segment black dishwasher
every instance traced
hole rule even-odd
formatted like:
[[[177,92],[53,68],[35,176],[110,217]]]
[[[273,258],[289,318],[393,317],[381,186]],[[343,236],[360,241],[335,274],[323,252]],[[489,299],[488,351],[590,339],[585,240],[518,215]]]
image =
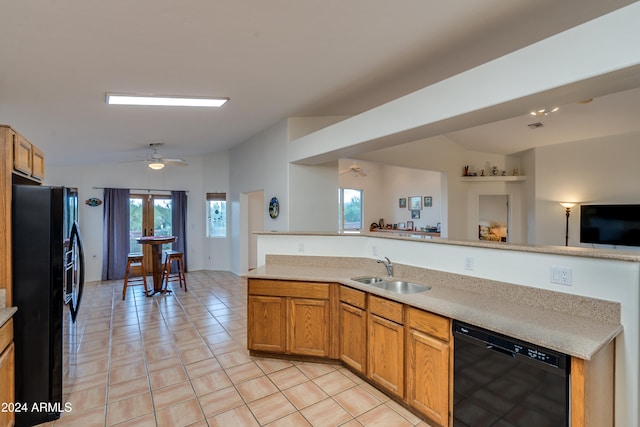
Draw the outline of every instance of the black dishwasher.
[[[457,321],[453,321],[454,343],[454,399],[453,414],[455,427],[482,427],[486,426],[505,427],[567,427],[569,423],[569,357],[565,354],[505,336],[488,330]]]

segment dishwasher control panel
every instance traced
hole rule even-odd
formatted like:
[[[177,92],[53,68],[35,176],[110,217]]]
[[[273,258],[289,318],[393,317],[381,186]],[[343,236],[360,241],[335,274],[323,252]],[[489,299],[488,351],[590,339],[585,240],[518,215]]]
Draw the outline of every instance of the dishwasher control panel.
[[[465,336],[477,340],[489,349],[494,349],[509,354],[513,357],[519,356],[539,361],[556,368],[565,369],[567,364],[567,356],[562,353],[529,343],[478,327],[454,321],[454,334]]]

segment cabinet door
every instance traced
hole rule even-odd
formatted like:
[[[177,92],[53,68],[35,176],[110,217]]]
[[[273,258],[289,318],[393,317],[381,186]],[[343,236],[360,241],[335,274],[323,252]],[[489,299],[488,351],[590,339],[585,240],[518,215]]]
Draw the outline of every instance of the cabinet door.
[[[404,391],[404,339],[403,326],[375,315],[369,314],[368,329],[368,377],[399,397],[403,397]]]
[[[347,365],[361,373],[366,374],[366,347],[367,332],[366,311],[362,309],[354,307],[348,304],[341,303],[340,308],[340,359]]]
[[[26,175],[31,175],[32,171],[32,145],[23,137],[19,134],[15,132],[14,137],[13,152],[14,170],[21,172]]]
[[[288,350],[294,354],[315,356],[328,357],[329,353],[329,300],[291,298],[289,301],[289,337]]]
[[[286,311],[285,298],[265,296],[249,296],[248,301],[248,346],[250,350],[284,353],[286,349]]]
[[[11,403],[15,402],[14,385],[14,345],[12,342],[0,356],[0,404],[5,403]],[[14,426],[14,412],[0,411],[0,426]]]
[[[33,178],[41,181],[44,180],[44,171],[45,167],[44,160],[44,152],[38,148],[32,145],[32,171],[31,175]]]
[[[439,426],[447,426],[449,421],[449,345],[414,329],[410,329],[408,334],[407,357],[407,402],[428,417]]]

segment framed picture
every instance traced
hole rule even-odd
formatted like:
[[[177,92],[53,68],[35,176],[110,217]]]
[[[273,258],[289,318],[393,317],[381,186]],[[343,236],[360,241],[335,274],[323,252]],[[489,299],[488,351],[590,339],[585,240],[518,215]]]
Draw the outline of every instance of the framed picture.
[[[406,198],[399,198],[399,207],[402,208],[406,208],[407,201]]]
[[[427,207],[432,207],[432,196],[425,196],[424,199],[424,206]]]
[[[409,197],[409,204],[408,209],[413,210],[421,210],[422,208],[422,198],[419,196],[411,196],[413,197]]]
[[[412,210],[411,213],[411,218],[414,219],[420,219],[420,211],[418,210]]]
[[[406,229],[409,230],[413,230],[414,224],[414,222],[412,221],[407,221],[406,225]]]
[[[398,226],[397,228],[401,230],[405,229],[405,224],[404,222],[400,222],[399,224],[398,222]]]

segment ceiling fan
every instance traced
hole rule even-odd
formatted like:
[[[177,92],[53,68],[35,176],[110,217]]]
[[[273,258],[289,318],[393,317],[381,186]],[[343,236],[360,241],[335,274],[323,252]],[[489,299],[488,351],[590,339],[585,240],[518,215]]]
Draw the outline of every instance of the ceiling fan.
[[[363,168],[355,163],[352,163],[348,168],[339,172],[340,175],[350,172],[356,173],[356,177],[358,175],[367,176]]]
[[[187,166],[188,164],[184,159],[174,158],[166,158],[159,155],[158,152],[159,147],[163,146],[165,143],[150,143],[149,148],[154,151],[145,160],[149,168],[156,170],[160,170],[167,164],[179,166]]]

